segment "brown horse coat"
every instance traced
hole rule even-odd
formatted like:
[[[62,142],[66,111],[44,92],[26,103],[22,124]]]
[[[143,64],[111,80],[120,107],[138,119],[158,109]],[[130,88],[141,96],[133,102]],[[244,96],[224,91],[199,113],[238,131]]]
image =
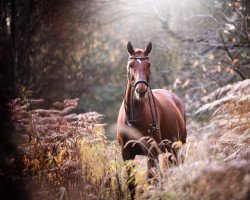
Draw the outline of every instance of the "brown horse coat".
[[[183,143],[187,142],[186,141],[185,112],[184,107],[180,99],[173,93],[167,90],[163,89],[156,89],[151,91],[155,98],[156,107],[158,115],[159,123],[159,129],[158,133],[162,141],[167,139],[173,142],[181,141]],[[153,137],[157,142],[157,136],[153,135],[147,130],[151,129],[152,120],[150,114],[150,109],[148,100],[142,102],[135,102],[135,118],[139,122],[133,127],[139,131],[134,134],[127,129],[123,127],[127,126],[126,121],[126,115],[124,105],[124,100],[120,108],[117,123],[117,137],[118,141],[122,148],[122,155],[124,160],[134,159],[136,155],[144,155],[144,153],[140,146],[141,145],[134,145],[134,147],[128,146],[124,148],[127,142],[131,140],[138,140],[142,137],[147,136]]]
[[[151,91],[149,85],[150,65],[148,55],[151,51],[152,45],[150,42],[145,50],[138,49],[135,51],[129,41],[127,48],[130,57],[129,58],[127,68],[128,80],[124,99],[120,108],[117,123],[117,137],[118,141],[121,146],[122,156],[124,161],[134,159],[136,155],[145,155],[149,157],[148,162],[148,168],[149,170],[154,167],[154,160],[158,159],[159,151],[155,151],[153,155],[147,150],[151,147],[144,142],[144,144],[130,142],[132,141],[137,141],[146,136],[154,139],[159,144],[163,141],[168,140],[173,143],[179,141],[185,144],[187,135],[186,131],[185,114],[184,105],[178,97],[173,93],[165,89],[155,89]],[[152,131],[152,121],[158,117],[158,131],[156,132]],[[128,118],[131,118],[132,114],[135,121],[129,128]],[[130,187],[130,191],[134,189],[135,185]],[[155,107],[153,103],[153,97],[155,102]],[[171,151],[168,147],[166,151]],[[162,149],[163,154],[166,149]]]

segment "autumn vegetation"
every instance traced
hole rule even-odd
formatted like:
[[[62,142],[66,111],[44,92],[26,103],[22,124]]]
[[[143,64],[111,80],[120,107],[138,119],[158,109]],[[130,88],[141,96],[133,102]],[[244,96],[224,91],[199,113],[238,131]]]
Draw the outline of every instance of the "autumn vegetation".
[[[3,0],[0,5],[0,199],[128,199],[130,194],[127,189],[128,179],[126,171],[127,165],[135,165],[134,173],[136,178],[136,199],[250,199],[250,4],[248,0],[193,0],[170,1],[161,0],[153,1],[71,0],[67,1],[55,0],[21,0],[15,1]],[[166,174],[161,174],[158,168],[157,181],[153,184],[146,181],[146,157],[139,156],[132,162],[124,163],[115,136],[115,124],[118,110],[123,98],[126,81],[126,67],[127,55],[125,44],[131,40],[136,47],[144,48],[147,42],[152,41],[153,49],[150,59],[151,63],[151,88],[167,88],[179,95],[185,104],[186,108],[188,136],[187,143],[182,146],[180,153],[184,158],[184,162],[169,168]]]
[[[121,159],[120,150],[116,142],[108,141],[105,135],[105,124],[101,124],[101,115],[94,112],[75,115],[74,111],[78,103],[78,99],[68,99],[63,102],[55,102],[52,109],[43,109],[44,99],[32,99],[28,100],[16,99],[11,103],[14,124],[18,133],[18,154],[21,158],[23,179],[27,179],[31,199],[129,199],[128,192],[126,187],[127,179],[125,171],[127,165],[132,163],[124,164]],[[184,163],[171,168],[163,178],[159,171],[157,184],[149,184],[146,179],[146,158],[138,157],[135,161],[136,167],[135,171],[137,187],[137,199],[143,199],[147,198],[180,199],[247,199],[249,194],[249,187],[250,183],[249,174],[250,170],[249,165],[250,142],[249,137],[249,94],[250,82],[247,80],[233,85],[221,88],[206,96],[208,103],[197,110],[196,115],[200,115],[204,112],[209,112],[211,116],[209,122],[198,123],[192,120],[188,121],[189,136],[188,141],[182,149],[181,153],[185,159]]]

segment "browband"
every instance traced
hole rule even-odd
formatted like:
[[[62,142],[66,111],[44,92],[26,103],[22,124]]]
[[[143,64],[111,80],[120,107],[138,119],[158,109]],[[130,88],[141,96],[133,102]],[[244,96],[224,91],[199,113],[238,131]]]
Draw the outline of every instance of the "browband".
[[[138,56],[140,57],[132,56],[128,58],[128,60],[133,59],[139,59],[140,60],[145,59],[149,59],[149,57],[148,56],[142,57]]]

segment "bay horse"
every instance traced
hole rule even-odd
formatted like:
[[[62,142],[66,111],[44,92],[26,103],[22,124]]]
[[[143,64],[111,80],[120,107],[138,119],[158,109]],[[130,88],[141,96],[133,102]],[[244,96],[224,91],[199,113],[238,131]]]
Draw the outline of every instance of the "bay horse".
[[[127,51],[129,55],[127,65],[127,84],[124,99],[120,108],[117,121],[117,138],[121,148],[122,157],[124,161],[133,160],[136,155],[143,155],[147,156],[148,178],[152,178],[154,174],[152,170],[156,167],[156,160],[160,163],[165,163],[158,159],[158,158],[168,152],[174,147],[168,144],[169,142],[173,144],[177,142],[185,144],[187,135],[186,129],[185,110],[183,103],[174,93],[165,89],[157,89],[151,90],[150,83],[150,68],[151,68],[149,56],[152,49],[152,44],[150,41],[145,50],[139,49],[134,49],[130,41],[127,46]],[[147,142],[142,138],[152,138],[158,146],[157,150],[150,148],[148,140]],[[131,180],[128,184],[128,188],[133,199],[135,189],[135,185]],[[140,142],[136,143],[130,141],[144,141],[144,143]],[[166,141],[168,145],[162,145]],[[129,169],[127,173],[131,173]]]

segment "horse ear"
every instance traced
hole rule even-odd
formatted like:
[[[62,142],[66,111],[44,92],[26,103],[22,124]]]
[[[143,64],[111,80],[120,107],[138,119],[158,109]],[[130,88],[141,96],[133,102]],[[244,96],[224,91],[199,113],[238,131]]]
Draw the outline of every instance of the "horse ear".
[[[127,50],[130,55],[133,55],[135,52],[133,47],[131,43],[132,42],[128,42],[127,46]]]
[[[149,43],[144,51],[144,53],[146,56],[151,52],[152,48],[152,43],[150,41]]]

